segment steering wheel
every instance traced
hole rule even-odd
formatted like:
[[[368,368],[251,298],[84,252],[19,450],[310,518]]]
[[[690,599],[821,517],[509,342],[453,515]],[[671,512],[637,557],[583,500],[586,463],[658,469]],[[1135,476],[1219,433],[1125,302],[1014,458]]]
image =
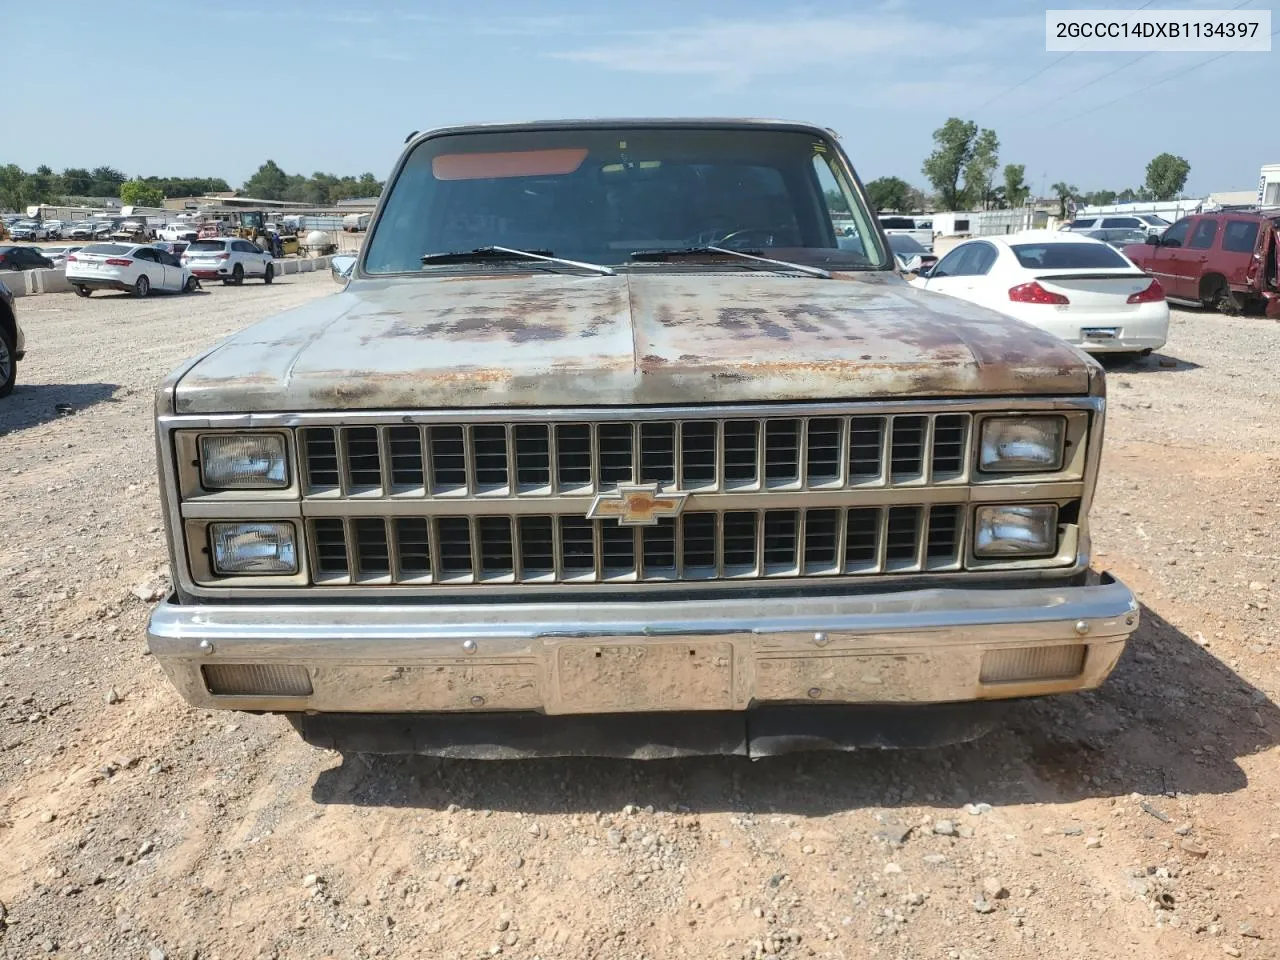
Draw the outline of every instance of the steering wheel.
[[[739,229],[722,236],[708,245],[736,249],[763,247],[773,247],[777,234],[775,230],[770,228],[756,227]]]

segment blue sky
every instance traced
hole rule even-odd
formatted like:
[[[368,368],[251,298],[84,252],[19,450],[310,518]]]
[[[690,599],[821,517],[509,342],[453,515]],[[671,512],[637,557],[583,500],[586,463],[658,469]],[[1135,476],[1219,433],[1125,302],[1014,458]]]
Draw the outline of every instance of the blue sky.
[[[409,3],[404,0],[270,2],[131,0],[123,4],[61,0],[56,4],[11,4],[0,16],[8,91],[0,161],[51,167],[113,165],[132,175],[223,176],[236,187],[268,156],[292,173],[372,171],[383,179],[409,131],[454,123],[594,116],[758,116],[813,121],[837,130],[863,180],[893,174],[925,187],[920,167],[935,128],[953,114],[995,129],[1001,140],[1000,161],[1024,163],[1033,190],[1063,178],[1084,190],[1141,185],[1147,160],[1167,149],[1192,163],[1187,192],[1253,188],[1260,164],[1280,162],[1280,135],[1273,116],[1280,52],[1232,54],[1182,76],[1209,53],[1155,53],[1101,80],[1138,54],[1075,54],[1031,78],[1061,55],[1044,51],[1044,8],[1105,7],[1103,2],[893,0],[797,5],[776,2],[671,0],[568,2]],[[1231,8],[1241,0],[1158,1],[1151,8]],[[1244,0],[1243,9],[1268,9],[1265,0]],[[40,67],[18,70],[27,53]]]

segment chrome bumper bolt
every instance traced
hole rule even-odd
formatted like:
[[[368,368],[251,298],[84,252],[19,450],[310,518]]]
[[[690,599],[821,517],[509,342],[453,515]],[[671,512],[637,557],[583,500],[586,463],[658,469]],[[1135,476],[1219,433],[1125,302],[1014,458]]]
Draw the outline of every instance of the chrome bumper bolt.
[[[1083,620],[1079,620],[1075,624],[1074,628],[1076,633],[1082,636],[1088,634],[1091,628],[1089,623]]]
[[[211,655],[214,651],[214,645],[209,639],[204,639],[199,641],[198,648],[203,655]]]
[[[824,646],[828,643],[830,638],[827,633],[819,631],[814,633],[813,638],[814,643],[819,646]]]
[[[463,650],[468,653],[475,653],[478,648],[477,642],[471,639],[466,639],[462,644]]]

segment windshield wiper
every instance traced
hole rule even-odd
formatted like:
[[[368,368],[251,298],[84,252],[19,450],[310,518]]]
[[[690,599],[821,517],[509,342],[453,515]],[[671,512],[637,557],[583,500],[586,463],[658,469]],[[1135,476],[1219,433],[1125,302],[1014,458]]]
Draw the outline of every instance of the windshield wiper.
[[[631,260],[640,262],[669,259],[673,257],[704,255],[709,253],[732,256],[756,263],[789,269],[819,278],[830,279],[831,275],[826,269],[776,259],[768,258],[738,250],[713,246],[647,250],[632,253]]]
[[[549,251],[543,250],[529,251],[492,245],[471,250],[424,254],[420,259],[425,264],[463,263],[518,259],[538,261],[582,269],[609,276],[615,275],[615,271],[606,266],[556,257]]]

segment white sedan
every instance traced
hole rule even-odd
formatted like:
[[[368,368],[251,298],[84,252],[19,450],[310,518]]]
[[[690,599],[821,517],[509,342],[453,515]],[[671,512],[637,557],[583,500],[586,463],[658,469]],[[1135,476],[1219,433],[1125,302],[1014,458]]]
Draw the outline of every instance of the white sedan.
[[[962,299],[1012,316],[1055,335],[1091,353],[1144,355],[1166,344],[1170,315],[1162,285],[1105,242],[1073,232],[1028,231],[1011,235],[974,238],[955,247],[926,275],[910,281],[914,286]]]
[[[127,291],[138,297],[145,297],[154,290],[189,293],[199,289],[199,280],[169,252],[149,245],[125,243],[97,243],[88,245],[67,257],[65,275],[79,296],[88,297],[94,290],[111,289]]]

